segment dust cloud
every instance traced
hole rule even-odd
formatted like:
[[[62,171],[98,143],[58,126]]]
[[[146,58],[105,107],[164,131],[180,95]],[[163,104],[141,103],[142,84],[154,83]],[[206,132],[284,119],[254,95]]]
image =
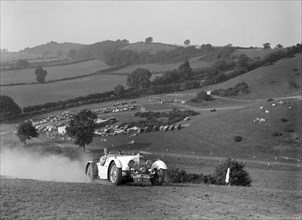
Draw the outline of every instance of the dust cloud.
[[[88,182],[84,172],[85,164],[87,160],[83,158],[79,160],[72,160],[67,157],[59,155],[47,154],[43,154],[39,152],[30,151],[24,148],[2,148],[1,151],[0,163],[1,167],[1,175],[13,178],[32,179],[51,181],[70,182]]]

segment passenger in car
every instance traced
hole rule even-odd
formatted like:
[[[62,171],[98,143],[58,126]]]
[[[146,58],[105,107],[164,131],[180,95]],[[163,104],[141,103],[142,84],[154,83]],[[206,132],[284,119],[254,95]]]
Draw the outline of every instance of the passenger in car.
[[[107,148],[105,146],[104,150],[104,154],[100,159],[100,165],[103,166],[104,166],[105,162],[107,158],[108,152]]]

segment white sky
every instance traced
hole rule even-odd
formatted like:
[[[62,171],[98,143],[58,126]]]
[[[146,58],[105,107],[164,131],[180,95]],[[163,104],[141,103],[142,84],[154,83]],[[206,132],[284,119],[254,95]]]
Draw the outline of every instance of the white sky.
[[[91,1],[1,1],[1,48],[7,48],[11,51],[16,51],[52,41],[81,43],[88,44],[106,40],[127,39],[131,42],[144,41],[147,37],[152,36],[155,42],[183,44],[184,40],[190,39],[191,44],[201,44],[208,43],[221,46],[231,43],[236,46],[259,46],[268,41],[273,47],[279,43],[285,46],[291,46],[297,43],[301,43],[301,0],[295,1],[212,1]]]

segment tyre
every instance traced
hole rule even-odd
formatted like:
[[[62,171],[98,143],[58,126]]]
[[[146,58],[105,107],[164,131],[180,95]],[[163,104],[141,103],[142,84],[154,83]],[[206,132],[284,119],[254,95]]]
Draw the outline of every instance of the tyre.
[[[116,162],[112,162],[110,165],[109,172],[109,181],[115,185],[120,185],[122,178],[122,169],[117,167],[115,163]]]
[[[155,174],[154,175],[150,180],[151,180],[151,184],[154,185],[160,186],[161,185],[164,183],[166,172],[166,170],[162,169],[158,169],[160,170],[155,170]]]
[[[88,166],[87,170],[87,174],[86,172],[88,179],[89,182],[94,182],[97,177],[97,170],[96,170],[97,168],[95,164],[90,163]]]

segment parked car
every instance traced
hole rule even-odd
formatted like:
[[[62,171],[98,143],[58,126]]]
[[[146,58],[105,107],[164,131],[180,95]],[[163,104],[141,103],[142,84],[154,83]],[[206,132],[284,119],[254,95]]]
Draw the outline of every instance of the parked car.
[[[114,153],[110,153],[101,157],[99,161],[89,161],[85,168],[85,173],[88,177],[88,181],[92,182],[97,179],[107,180],[115,185],[120,185],[122,181],[127,182],[151,182],[152,185],[162,185],[164,181],[167,168],[167,165],[163,161],[159,160],[154,162],[150,160],[145,161],[143,155],[139,154],[128,154],[124,152],[116,152]]]

